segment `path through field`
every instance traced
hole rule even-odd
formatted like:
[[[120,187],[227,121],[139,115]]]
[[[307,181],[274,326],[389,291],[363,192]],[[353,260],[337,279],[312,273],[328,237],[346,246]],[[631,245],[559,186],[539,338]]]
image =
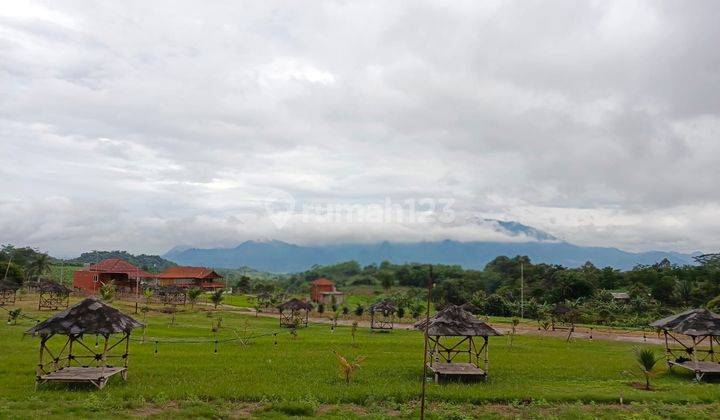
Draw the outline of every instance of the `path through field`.
[[[663,344],[664,340],[654,332],[646,332],[635,330],[624,330],[616,328],[604,327],[591,328],[583,325],[575,327],[571,340],[600,340],[638,343]],[[568,337],[568,331],[559,329],[555,331],[545,331],[530,321],[525,321],[516,327],[516,333],[524,335],[563,337]],[[257,316],[279,318],[279,314],[275,312],[257,312],[254,308],[242,307],[224,304],[222,309],[252,313]],[[506,323],[490,323],[493,327],[504,334],[510,333],[511,326]],[[309,322],[332,324],[332,320],[328,317],[310,317]],[[413,329],[413,323],[395,323],[395,328],[402,329]],[[338,319],[336,325],[351,326],[354,320],[350,319]],[[359,327],[370,328],[370,320],[364,319],[357,322]]]

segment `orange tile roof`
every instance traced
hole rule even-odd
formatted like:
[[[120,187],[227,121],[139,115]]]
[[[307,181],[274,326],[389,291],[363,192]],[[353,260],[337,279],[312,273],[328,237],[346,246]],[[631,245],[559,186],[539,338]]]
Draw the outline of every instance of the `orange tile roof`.
[[[318,278],[311,283],[314,285],[334,285],[334,283],[328,279],[326,278]]]
[[[122,259],[116,258],[110,258],[89,266],[84,270],[89,271],[93,271],[109,273],[121,273],[134,276],[147,277],[145,278],[153,277],[154,275]]]
[[[222,277],[213,270],[203,267],[177,266],[173,267],[170,267],[161,273],[156,275],[157,278],[176,279],[217,279]]]

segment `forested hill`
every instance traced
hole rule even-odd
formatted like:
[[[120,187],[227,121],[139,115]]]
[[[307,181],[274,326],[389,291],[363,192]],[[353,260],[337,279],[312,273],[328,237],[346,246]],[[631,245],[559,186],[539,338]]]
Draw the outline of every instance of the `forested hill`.
[[[79,257],[67,261],[68,263],[93,264],[97,263],[105,259],[112,258],[117,258],[122,259],[144,270],[152,272],[160,272],[171,266],[176,266],[177,264],[162,257],[157,255],[149,255],[145,254],[135,255],[131,254],[126,251],[114,250],[116,251],[95,251],[82,253]]]
[[[639,264],[652,265],[664,259],[679,265],[694,263],[691,255],[672,252],[655,251],[640,253],[633,253],[606,247],[583,247],[560,241],[508,242],[461,242],[448,240],[435,242],[403,243],[384,242],[372,244],[353,244],[306,246],[296,245],[274,240],[270,241],[247,241],[234,248],[190,249],[179,248],[169,251],[164,257],[180,264],[228,268],[247,266],[259,270],[277,273],[287,273],[307,270],[314,265],[326,265],[353,260],[363,265],[376,264],[385,261],[397,264],[412,263],[452,264],[472,269],[481,269],[498,255],[526,255],[536,262],[562,265],[568,267],[578,267],[589,261],[598,266],[626,270]]]

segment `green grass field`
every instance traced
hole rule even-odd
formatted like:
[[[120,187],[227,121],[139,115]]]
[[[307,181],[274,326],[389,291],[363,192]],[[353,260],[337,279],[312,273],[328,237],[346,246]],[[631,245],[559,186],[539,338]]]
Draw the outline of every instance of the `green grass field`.
[[[209,307],[198,311],[177,313],[174,326],[168,313],[150,312],[147,317],[147,343],[132,342],[128,383],[116,378],[102,391],[83,386],[47,385],[34,392],[34,368],[37,361],[38,339],[22,335],[34,322],[24,318],[15,325],[2,324],[0,328],[0,418],[141,416],[176,417],[229,417],[249,415],[272,417],[291,414],[354,417],[416,416],[421,381],[423,341],[420,332],[400,330],[383,335],[359,328],[356,336],[357,346],[353,346],[349,327],[337,327],[333,333],[328,325],[315,325],[299,330],[296,339],[277,326],[277,319],[222,311],[223,326],[217,336],[212,333]],[[495,416],[555,416],[564,417],[638,415],[642,417],[673,413],[677,417],[701,416],[717,411],[720,385],[716,383],[696,383],[686,374],[666,374],[664,367],[654,381],[655,391],[642,391],[628,385],[635,380],[621,373],[633,368],[633,344],[615,342],[578,340],[570,343],[554,337],[518,336],[510,348],[505,337],[491,338],[489,379],[486,383],[437,385],[429,383],[428,394],[432,413],[439,418],[491,414]],[[349,386],[340,377],[333,349],[351,358],[361,354],[367,358]],[[220,343],[215,354],[213,339],[224,340],[260,334],[244,346],[237,341]],[[202,343],[166,343],[190,339],[208,340]],[[143,334],[138,330],[134,337],[139,340]],[[41,316],[28,308],[28,315]],[[86,339],[93,346],[94,336]],[[533,399],[528,407],[521,404]],[[131,307],[119,305],[128,312]]]

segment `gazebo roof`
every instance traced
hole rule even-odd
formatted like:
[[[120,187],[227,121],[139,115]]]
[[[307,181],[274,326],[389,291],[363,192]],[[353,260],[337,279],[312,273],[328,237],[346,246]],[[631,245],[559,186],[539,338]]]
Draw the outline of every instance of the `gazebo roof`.
[[[14,291],[18,290],[20,286],[16,283],[11,281],[5,280],[0,280],[0,291]]]
[[[395,304],[392,300],[388,299],[384,299],[371,305],[369,309],[371,313],[378,311],[385,313],[391,313],[395,312],[397,308]]]
[[[69,335],[100,334],[104,336],[117,333],[128,333],[135,328],[142,327],[141,323],[102,302],[95,297],[90,297],[57,314],[29,329],[26,334],[46,336],[57,334]]]
[[[720,336],[720,315],[714,313],[706,309],[693,309],[658,320],[650,324],[651,327],[659,328],[663,330],[679,333],[691,336]]]
[[[39,284],[38,288],[41,292],[52,293],[64,294],[68,294],[72,291],[65,286],[59,283],[52,281],[44,281]]]
[[[433,336],[500,336],[502,334],[487,324],[461,308],[460,306],[450,305],[430,318],[428,326],[428,335]],[[415,324],[415,328],[424,332],[426,322],[427,321],[423,320]]]
[[[462,309],[473,314],[477,314],[481,312],[480,308],[469,302],[467,302],[459,306],[462,308]]]
[[[285,302],[278,306],[278,309],[282,311],[287,309],[292,310],[302,310],[311,311],[313,308],[312,304],[300,300],[296,298],[294,298],[286,302]]]
[[[165,286],[160,286],[158,290],[159,294],[185,294],[186,290],[183,288],[176,285],[169,285]]]
[[[565,315],[575,311],[574,310],[574,309],[564,304],[560,303],[557,303],[550,311],[551,313],[555,315]]]

